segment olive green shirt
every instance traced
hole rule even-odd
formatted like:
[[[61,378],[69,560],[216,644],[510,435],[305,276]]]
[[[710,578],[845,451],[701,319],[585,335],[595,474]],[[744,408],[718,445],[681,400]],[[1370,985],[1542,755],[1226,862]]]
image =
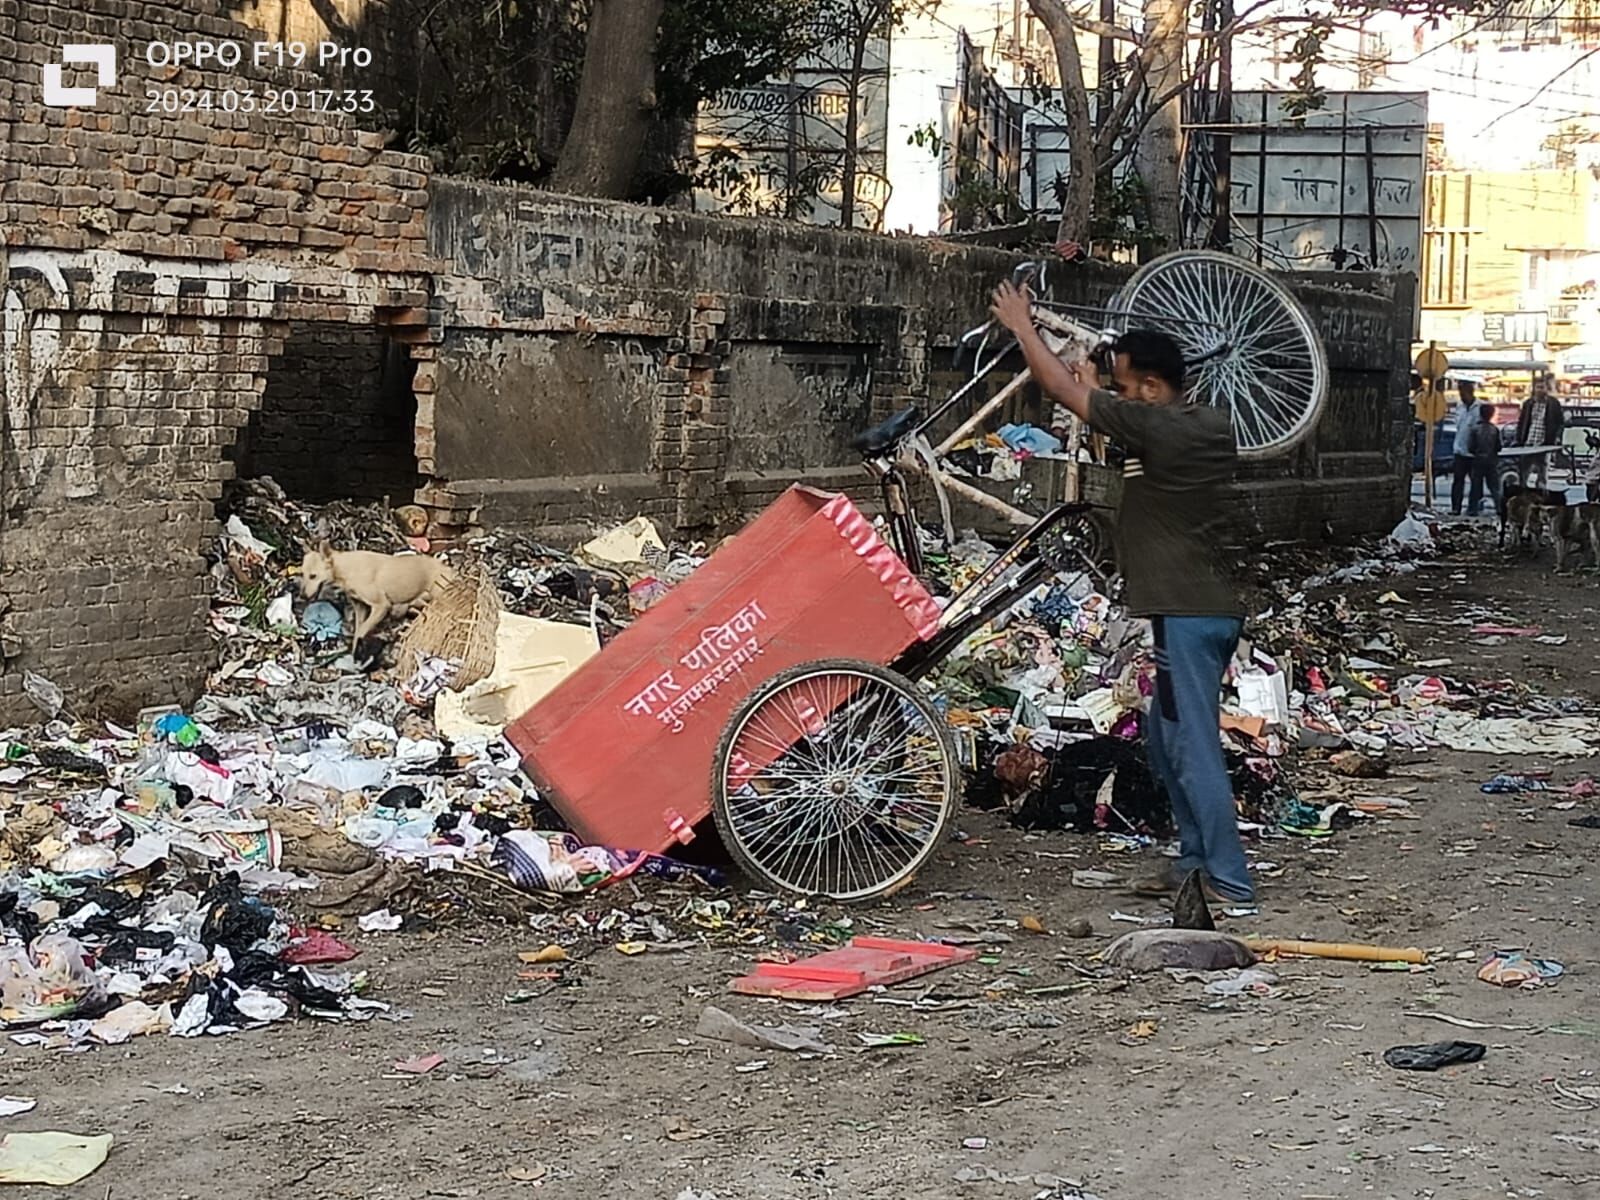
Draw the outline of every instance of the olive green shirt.
[[[1212,406],[1182,403],[1165,407],[1124,400],[1108,392],[1095,391],[1090,396],[1089,425],[1125,448],[1124,488],[1117,516],[1115,538],[1129,612],[1135,616],[1240,616],[1244,615],[1222,555],[1220,537],[1226,490],[1236,471],[1237,451],[1230,415]]]

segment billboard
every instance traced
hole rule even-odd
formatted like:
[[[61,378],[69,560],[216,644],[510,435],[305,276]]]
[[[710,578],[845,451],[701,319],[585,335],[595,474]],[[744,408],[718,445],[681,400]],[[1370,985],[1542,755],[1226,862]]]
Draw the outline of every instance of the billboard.
[[[1271,268],[1298,270],[1380,270],[1420,274],[1426,168],[1428,106],[1426,93],[1329,92],[1324,107],[1297,118],[1284,111],[1287,92],[1235,92],[1232,99],[1231,144],[1231,206],[1234,251]]]
[[[697,210],[789,217],[818,224],[838,225],[841,221],[842,177],[852,92],[857,96],[856,227],[881,230],[888,198],[887,155],[889,112],[889,38],[886,32],[868,37],[859,76],[853,70],[850,46],[836,42],[803,59],[794,70],[761,83],[720,93],[703,104],[696,123],[695,152],[703,170],[710,165],[709,185],[695,190]],[[716,172],[719,160],[727,169]]]

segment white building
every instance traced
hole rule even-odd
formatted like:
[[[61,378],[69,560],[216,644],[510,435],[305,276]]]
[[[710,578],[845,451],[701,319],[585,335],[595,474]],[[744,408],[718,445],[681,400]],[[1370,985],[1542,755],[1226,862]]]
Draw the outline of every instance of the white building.
[[[1027,0],[944,0],[930,13],[915,14],[894,35],[891,45],[888,164],[891,191],[885,229],[929,234],[940,229],[941,156],[932,150],[927,132],[946,137],[946,110],[950,91],[956,83],[959,34],[964,30],[1000,84],[1022,101],[1025,133],[1037,124],[1051,128],[1059,123],[1059,110],[1052,104],[1035,104],[1030,84],[1040,80],[1057,83],[1055,54],[1047,34],[1031,14]],[[1087,33],[1079,39],[1089,80],[1094,79],[1097,39]],[[1134,18],[1138,7],[1129,0],[1117,0],[1118,19],[1126,24]],[[921,132],[921,145],[912,140]]]

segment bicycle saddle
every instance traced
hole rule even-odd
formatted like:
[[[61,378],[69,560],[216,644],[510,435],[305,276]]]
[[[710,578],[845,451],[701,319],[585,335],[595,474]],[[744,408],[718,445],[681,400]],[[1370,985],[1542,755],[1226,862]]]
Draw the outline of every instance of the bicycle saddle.
[[[919,410],[915,405],[892,416],[880,424],[856,436],[851,443],[853,449],[867,456],[877,455],[901,441],[915,426],[919,418]]]

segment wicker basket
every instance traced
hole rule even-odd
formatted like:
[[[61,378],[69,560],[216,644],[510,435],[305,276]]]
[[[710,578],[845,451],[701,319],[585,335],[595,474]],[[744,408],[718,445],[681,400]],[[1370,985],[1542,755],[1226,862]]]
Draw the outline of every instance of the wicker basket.
[[[402,638],[398,652],[398,668],[401,679],[411,678],[425,659],[431,657],[461,664],[449,685],[455,690],[463,689],[487,677],[494,670],[501,601],[491,577],[481,566],[465,567],[429,601]]]

